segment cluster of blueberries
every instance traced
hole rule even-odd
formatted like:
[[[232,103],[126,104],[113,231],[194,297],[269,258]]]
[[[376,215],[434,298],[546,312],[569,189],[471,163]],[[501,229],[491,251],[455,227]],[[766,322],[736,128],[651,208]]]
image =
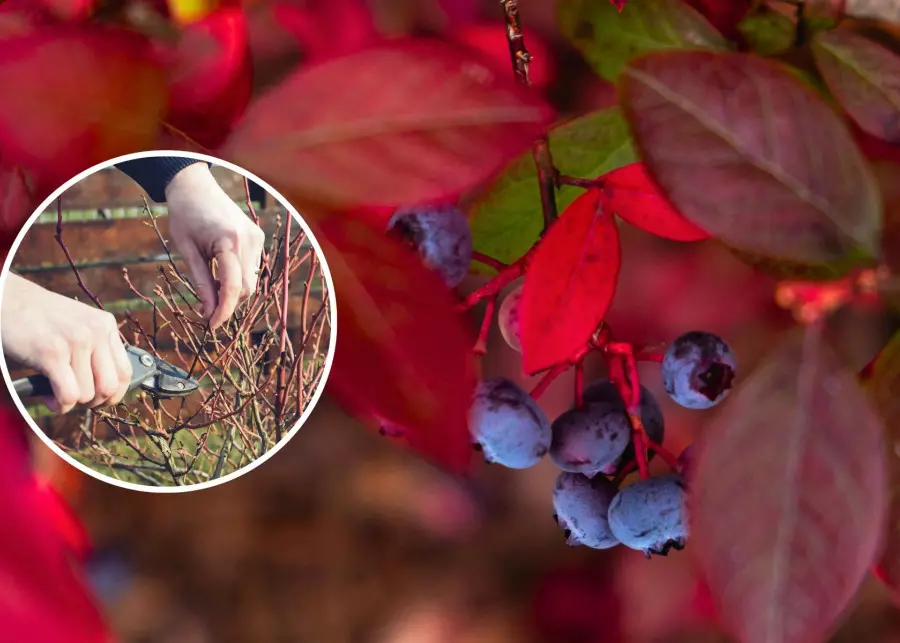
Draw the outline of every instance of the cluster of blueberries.
[[[619,489],[616,482],[636,458],[631,423],[616,385],[610,380],[595,381],[584,389],[581,406],[573,406],[551,422],[528,392],[505,377],[485,379],[477,385],[469,413],[469,428],[476,447],[482,451],[485,461],[520,470],[537,465],[547,454],[560,470],[553,493],[554,517],[570,544],[606,550],[619,544],[644,552],[647,557],[683,549],[688,535],[686,495],[692,460],[692,445],[679,455],[679,471],[638,480]],[[732,349],[719,337],[706,331],[690,331],[669,344],[660,367],[665,390],[676,403],[690,409],[710,409],[728,396],[733,385],[737,365]],[[450,288],[460,285],[472,258],[472,238],[465,216],[453,206],[399,209],[389,223],[389,230],[418,250],[425,264],[439,273]],[[521,351],[518,308],[521,297],[521,285],[506,296],[497,313],[502,336],[513,349]],[[652,393],[641,386],[640,414],[646,434],[653,443],[662,445],[666,428],[662,410]]]

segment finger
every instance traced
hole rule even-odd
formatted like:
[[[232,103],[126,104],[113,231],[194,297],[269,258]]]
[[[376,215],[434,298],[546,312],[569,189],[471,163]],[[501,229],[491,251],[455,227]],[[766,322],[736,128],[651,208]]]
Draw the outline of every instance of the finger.
[[[118,375],[116,363],[112,353],[111,347],[108,342],[101,342],[92,353],[91,361],[95,394],[87,405],[90,408],[106,405],[117,392],[118,386]]]
[[[92,368],[91,352],[84,348],[78,347],[72,352],[71,361],[71,367],[75,377],[78,387],[78,403],[83,404],[87,404],[91,402],[95,396],[94,383],[94,379]]]
[[[193,244],[187,243],[181,250],[182,257],[190,273],[198,296],[201,302],[203,315],[206,319],[210,319],[217,306],[218,300],[212,274],[208,263]]]
[[[73,370],[69,363],[63,362],[46,369],[45,374],[50,382],[53,393],[53,398],[46,398],[45,404],[54,412],[63,414],[69,412],[79,400],[79,387]]]
[[[265,240],[265,234],[256,224],[251,224],[249,228],[248,240],[241,247],[242,281],[242,289],[241,296],[245,298],[254,293],[257,287],[258,277]]]
[[[223,251],[216,256],[217,265],[219,276],[218,303],[215,311],[210,319],[210,327],[214,329],[221,325],[233,314],[238,302],[242,288],[241,265],[237,255],[232,251]]]
[[[111,404],[119,404],[127,393],[133,373],[131,362],[128,357],[126,350],[118,333],[112,333],[110,336],[110,344],[113,358],[115,362],[118,381],[118,386],[115,394],[110,401]]]

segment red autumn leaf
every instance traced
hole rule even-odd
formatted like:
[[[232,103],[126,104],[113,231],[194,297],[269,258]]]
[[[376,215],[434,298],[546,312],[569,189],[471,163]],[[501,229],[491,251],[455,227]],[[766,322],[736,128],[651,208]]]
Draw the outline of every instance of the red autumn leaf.
[[[621,265],[621,253],[618,230],[613,213],[602,209],[602,194],[596,190],[591,190],[577,198],[551,227],[537,248],[525,278],[521,303],[521,338],[524,370],[529,373],[540,371],[570,358],[587,343],[603,319],[614,297]]]
[[[856,123],[849,121],[848,124],[855,141],[861,151],[867,159],[874,161],[891,161],[900,163],[900,145],[896,145],[882,139],[872,136],[860,128]]]
[[[361,0],[329,0],[328,2],[299,4],[282,0],[271,5],[271,10],[279,25],[296,39],[307,62],[347,54],[361,49],[377,41],[380,37],[373,22],[371,13]]]
[[[49,520],[69,549],[78,560],[83,560],[89,555],[92,545],[86,529],[64,497],[47,481],[39,478],[36,482],[38,491],[39,505],[45,512]]]
[[[0,498],[0,510],[7,525],[0,540],[0,572],[5,599],[0,602],[0,620],[3,624],[3,639],[13,641],[68,641],[74,643],[110,643],[113,639],[85,582],[73,565],[68,544],[44,509],[44,495],[30,468],[27,446],[22,434],[27,429],[17,411],[5,405],[0,410]]]
[[[170,98],[167,122],[206,148],[215,148],[223,142],[235,121],[243,114],[250,100],[252,87],[252,74],[247,21],[242,8],[223,8],[186,27],[169,66],[169,92]]]
[[[740,641],[779,641],[783,643],[818,643],[824,641],[855,596],[879,550],[886,512],[886,466],[882,425],[852,373],[846,371],[815,328],[793,333],[761,368],[745,380],[705,432],[690,491],[691,543],[716,603],[717,614],[733,636]]]
[[[5,93],[0,105],[0,145],[6,162],[34,169],[59,183],[97,163],[146,148],[153,142],[167,97],[164,73],[148,43],[135,34],[108,28],[67,26],[47,27],[30,34],[6,38],[0,45],[0,86],[16,89]]]
[[[618,10],[620,12],[623,10],[627,3],[627,0],[610,0],[610,1]]]
[[[11,242],[19,232],[28,218],[40,204],[40,199],[36,196],[35,188],[30,182],[25,172],[21,167],[12,165],[6,166],[0,164],[0,235]]]
[[[447,36],[456,42],[469,47],[484,55],[488,63],[493,65],[498,73],[511,73],[511,63],[509,46],[506,31],[494,22],[464,25],[450,32]],[[529,67],[529,76],[533,86],[540,91],[546,89],[554,81],[554,70],[551,50],[537,34],[529,33],[526,42],[528,50],[532,57]]]
[[[700,13],[721,33],[731,40],[742,41],[741,34],[737,27],[753,6],[755,0],[684,0],[691,6]]]
[[[328,387],[346,409],[370,421],[375,418],[403,427],[408,444],[416,451],[450,469],[460,472],[468,464],[472,451],[467,419],[474,379],[471,348],[474,342],[455,308],[456,302],[437,274],[424,268],[418,254],[362,220],[335,213],[322,221],[316,232],[333,277],[340,335]]]
[[[42,5],[51,13],[63,20],[74,21],[86,19],[92,14],[98,3],[98,0],[39,0]]]
[[[453,195],[489,177],[509,160],[525,150],[547,125],[551,111],[532,93],[519,88],[510,74],[501,76],[486,68],[462,48],[431,41],[407,40],[393,42],[301,69],[254,103],[219,154],[260,175],[302,201],[331,206],[350,207],[364,203],[376,206],[418,202]]]
[[[655,235],[672,240],[688,242],[706,239],[711,236],[680,214],[652,181],[642,163],[633,163],[612,171],[603,177],[606,197],[606,208],[636,227]]]
[[[868,133],[893,143],[900,143],[900,56],[883,46],[849,30],[834,30],[815,34],[812,48],[818,68],[829,88],[850,116]]]
[[[620,88],[622,104],[643,161],[651,177],[681,214],[737,250],[806,265],[823,265],[862,253],[878,256],[882,204],[873,175],[839,116],[812,90],[796,79],[783,65],[753,55],[686,50],[647,54],[631,62],[623,72]],[[817,162],[825,158],[842,160],[839,164]]]
[[[900,437],[900,396],[896,395],[900,387],[900,334],[896,334],[889,343],[867,367],[869,377],[865,380],[865,386],[871,397],[884,425],[886,434],[891,444],[895,444]],[[896,597],[900,597],[900,492],[900,454],[895,450],[890,450],[888,458],[890,477],[890,510],[883,548],[875,570],[879,579],[890,588]]]

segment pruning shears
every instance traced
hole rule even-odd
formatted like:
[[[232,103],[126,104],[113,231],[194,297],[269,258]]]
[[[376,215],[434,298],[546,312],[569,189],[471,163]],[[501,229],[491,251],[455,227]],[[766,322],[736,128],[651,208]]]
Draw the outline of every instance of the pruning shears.
[[[136,346],[126,345],[126,351],[132,367],[132,378],[128,388],[128,393],[138,388],[156,398],[164,399],[184,397],[199,389],[199,382],[182,369]],[[15,393],[22,399],[49,396],[53,395],[52,387],[48,378],[42,374],[36,374],[13,381]]]

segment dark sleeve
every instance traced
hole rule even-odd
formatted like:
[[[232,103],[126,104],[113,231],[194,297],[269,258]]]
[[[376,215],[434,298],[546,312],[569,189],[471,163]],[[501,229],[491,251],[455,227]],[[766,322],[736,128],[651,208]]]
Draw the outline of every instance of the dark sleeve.
[[[166,201],[165,190],[172,178],[183,169],[195,163],[202,162],[195,159],[183,157],[149,157],[122,162],[116,165],[118,169],[130,177],[144,189],[155,203],[162,203]]]

